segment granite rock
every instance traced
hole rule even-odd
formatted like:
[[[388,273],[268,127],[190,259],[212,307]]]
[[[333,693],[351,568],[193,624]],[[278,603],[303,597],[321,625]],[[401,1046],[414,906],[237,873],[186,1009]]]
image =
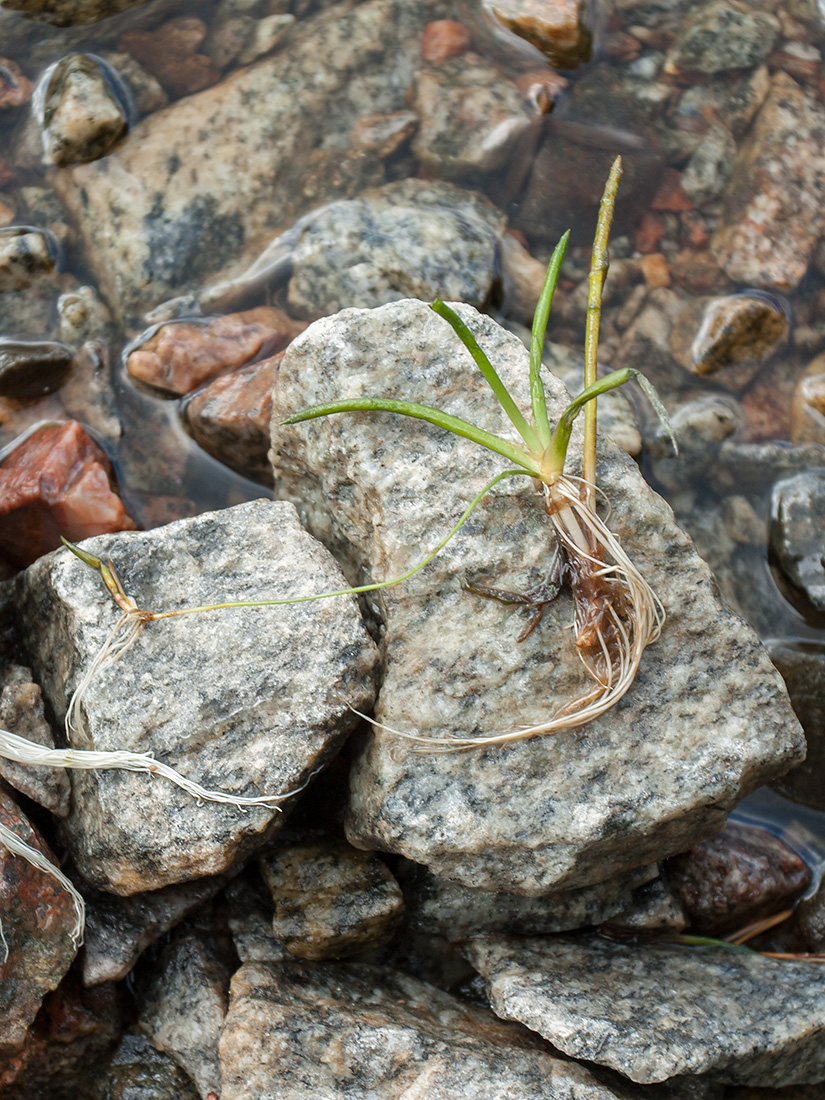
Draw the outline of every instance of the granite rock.
[[[825,611],[825,470],[808,470],[774,484],[772,496],[771,548],[775,554],[780,569],[789,582],[820,612]]]
[[[55,247],[48,234],[40,230],[25,226],[10,226],[0,230],[0,292],[19,291],[29,287],[42,276],[51,274],[55,267]]]
[[[192,1078],[202,1098],[211,1092],[221,1093],[221,1073],[218,1055],[218,1041],[226,1013],[231,968],[231,955],[222,944],[198,934],[178,936],[162,953],[154,966],[151,980],[141,996],[139,1027],[149,1037],[156,1048],[172,1057]]]
[[[718,124],[710,127],[688,162],[682,177],[682,188],[698,208],[703,208],[717,200],[724,190],[729,177],[737,150],[736,143],[729,129],[725,125]]]
[[[537,1031],[566,1054],[615,1069],[634,1081],[646,1084],[683,1076],[709,1074],[722,1082],[774,1086],[813,1083],[825,1079],[825,971],[806,962],[779,962],[757,954],[713,947],[691,948],[665,944],[622,944],[596,939],[551,939],[476,941],[464,947],[469,960],[484,975],[495,1012],[506,1019],[516,1019]]]
[[[681,933],[688,927],[688,920],[682,907],[666,881],[661,876],[648,883],[644,884],[635,890],[633,899],[630,905],[609,921],[611,928],[625,929],[636,933],[640,932]]]
[[[412,106],[420,120],[412,145],[414,152],[427,172],[440,177],[459,178],[474,173],[486,173],[503,167],[515,152],[518,143],[530,126],[530,118],[525,105],[514,85],[491,63],[472,51],[423,69],[416,76]]]
[[[668,883],[690,919],[691,929],[699,933],[716,936],[733,932],[752,921],[773,915],[789,907],[810,882],[810,872],[802,859],[779,838],[761,828],[730,821],[720,833],[685,852],[668,860],[665,865]]]
[[[582,0],[495,0],[490,6],[493,14],[503,25],[538,48],[548,59],[554,68],[574,68],[582,62],[590,59],[591,45],[590,29],[586,25],[585,6]]]
[[[793,769],[774,784],[776,790],[792,800],[819,810],[825,810],[825,791],[823,791],[822,776],[825,771],[825,644],[812,641],[772,641],[767,646],[772,660],[782,675],[789,693],[793,707],[802,725],[807,744],[806,760]]]
[[[265,609],[244,608],[171,619],[145,629],[126,655],[91,682],[81,704],[82,725],[75,734],[75,748],[150,750],[205,787],[244,796],[287,795],[333,755],[355,720],[349,707],[367,708],[372,698],[375,651],[351,599]],[[63,827],[76,864],[89,883],[126,895],[218,873],[254,849],[278,827],[280,815],[274,807],[254,807],[245,812],[219,803],[199,803],[179,788],[137,773],[73,772],[73,809]],[[345,583],[333,561],[303,530],[291,505],[258,500],[130,537],[100,539],[86,544],[88,551],[114,560],[124,585],[143,606],[165,610],[227,599],[256,600],[341,589]],[[94,572],[65,550],[41,561],[20,578],[17,600],[32,661],[55,716],[62,721],[70,695],[119,617]]]
[[[728,70],[751,68],[766,60],[779,34],[780,24],[776,17],[751,5],[734,0],[711,0],[711,2],[693,6],[681,27],[675,45],[667,60],[674,72],[716,73]]]
[[[431,874],[425,867],[403,861],[397,872],[406,902],[405,923],[411,928],[446,937],[449,941],[460,941],[472,935],[499,933],[517,935],[533,935],[562,932],[601,923],[624,911],[632,901],[634,888],[656,876],[656,866],[636,869],[593,886],[535,897],[470,888]]]
[[[331,837],[276,849],[260,858],[261,873],[271,893],[274,904],[272,927],[275,938],[283,942],[291,955],[306,959],[344,958],[381,944],[390,938],[402,915],[404,902],[400,888],[385,864],[374,853],[359,851]]]
[[[495,272],[496,243],[505,226],[505,217],[483,196],[447,183],[408,179],[368,192],[358,198],[331,204],[305,221],[292,254],[293,271],[288,290],[289,309],[298,316],[317,317],[348,307],[371,307],[406,297],[461,299],[480,306],[490,292]]]
[[[327,8],[298,26],[285,49],[229,76],[219,84],[144,118],[132,131],[128,142],[102,165],[75,166],[54,181],[79,227],[88,261],[108,302],[120,313],[131,317],[156,303],[205,282],[235,258],[245,243],[279,229],[309,208],[342,195],[334,190],[335,167],[345,159],[347,149],[326,147],[332,133],[347,135],[356,119],[367,113],[390,113],[407,108],[405,97],[419,63],[416,36],[428,19],[429,0],[371,0],[357,5],[343,4]],[[326,156],[317,188],[306,194],[315,154]]]
[[[143,1035],[127,1030],[110,1060],[99,1070],[91,1075],[78,1094],[78,1100],[198,1100],[199,1095],[190,1078],[166,1055],[158,1051]]]
[[[271,895],[258,876],[252,877],[248,872],[233,881],[225,892],[224,896],[228,909],[227,923],[230,930],[237,955],[241,962],[280,962],[290,957],[282,942],[275,939],[273,932],[273,904]]]
[[[222,1100],[253,1100],[275,1094],[282,1100],[300,1100],[338,1098],[389,1100],[427,1096],[427,1100],[450,1100],[457,1096],[470,1100],[508,1100],[512,1097],[539,1096],[548,1100],[616,1100],[622,1094],[597,1081],[587,1068],[559,1059],[518,1030],[507,1029],[485,1011],[466,1005],[432,986],[404,974],[357,964],[245,964],[233,977],[229,1010],[221,1037]]]
[[[804,276],[825,227],[825,154],[821,153],[825,134],[825,109],[786,74],[778,71],[773,77],[770,90],[744,143],[740,146],[724,196],[724,209],[710,244],[722,267],[733,280],[753,286],[785,290],[795,288]]]
[[[85,54],[67,54],[43,75],[35,100],[39,107],[39,122],[45,160],[60,167],[95,160],[109,153],[128,129],[128,119],[121,92],[113,83],[113,73],[94,56]]]
[[[72,937],[76,919],[75,902],[58,881],[0,846],[0,912],[2,916],[0,950],[2,977],[0,984],[0,1055],[5,1060],[19,1050],[45,995],[57,986],[66,973],[77,950]],[[0,822],[54,863],[54,858],[38,833],[12,800],[0,790]]]
[[[604,440],[597,475],[612,505],[611,526],[663,602],[669,618],[661,639],[646,651],[632,689],[618,706],[581,730],[465,753],[418,753],[379,728],[367,738],[354,760],[346,834],[356,846],[398,852],[463,885],[536,896],[597,882],[679,850],[718,829],[727,811],[749,790],[787,770],[803,753],[802,737],[783,686],[753,634],[719,601],[712,578],[662,500],[645,485],[631,459]],[[446,323],[420,302],[405,301],[370,311],[349,310],[318,322],[293,342],[283,359],[273,402],[273,460],[282,490],[302,500],[309,527],[347,562],[352,573],[378,580],[400,577],[444,537],[470,500],[503,465],[492,454],[417,420],[365,413],[281,426],[284,415],[338,398],[372,396],[423,400],[508,435],[482,378]],[[381,592],[377,605],[386,668],[375,719],[391,729],[435,738],[479,736],[539,723],[584,687],[584,674],[569,638],[570,602],[565,594],[548,607],[541,623],[520,645],[514,640],[524,624],[523,613],[462,591],[462,577],[482,573],[497,587],[523,591],[546,577],[553,542],[536,496],[510,480],[497,490],[424,572]],[[524,408],[527,400],[528,354],[519,341],[467,306],[457,307]],[[569,400],[562,385],[546,374],[551,421]],[[569,468],[576,470],[579,443],[574,444]]]
[[[48,748],[55,748],[51,725],[45,717],[40,686],[32,681],[31,671],[23,666],[9,665],[0,672],[0,727]],[[70,786],[66,770],[57,768],[34,768],[3,759],[0,763],[0,777],[18,791],[62,818],[69,812]]]

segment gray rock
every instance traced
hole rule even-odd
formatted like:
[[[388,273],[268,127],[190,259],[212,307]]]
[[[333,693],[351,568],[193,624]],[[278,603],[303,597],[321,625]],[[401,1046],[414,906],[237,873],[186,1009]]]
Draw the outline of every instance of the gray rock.
[[[800,590],[818,611],[825,611],[825,470],[808,470],[780,481],[774,487],[772,497],[771,547],[782,571],[790,583]]]
[[[144,950],[182,920],[188,913],[220,891],[235,871],[230,871],[221,876],[167,887],[148,893],[143,893],[124,898],[93,891],[84,892],[87,904],[85,946],[82,963],[84,986],[93,986],[105,981],[119,981],[130,972]]]
[[[800,901],[795,909],[793,920],[795,930],[801,938],[805,950],[812,952],[825,952],[825,884],[821,881],[814,893]]]
[[[721,445],[717,454],[717,482],[720,487],[735,491],[762,490],[779,477],[785,477],[817,467],[825,466],[825,445],[814,443],[806,443],[795,446],[783,441],[755,443],[740,442],[735,439],[726,439]]]
[[[432,1100],[504,1100],[528,1096],[551,1100],[616,1100],[621,1094],[598,1082],[586,1068],[558,1059],[519,1030],[507,1029],[486,1012],[465,1004],[413,977],[358,964],[290,964],[245,964],[233,977],[230,1004],[221,1038],[222,1100],[252,1100],[277,1095],[280,1100],[398,1100],[420,1096]]]
[[[141,116],[168,106],[169,98],[157,80],[129,53],[104,50],[98,54],[117,74],[124,84],[130,95],[136,111]]]
[[[594,886],[535,897],[470,888],[433,875],[425,867],[403,862],[397,872],[406,902],[406,924],[414,929],[443,936],[452,941],[459,941],[478,934],[499,933],[518,935],[533,935],[561,932],[601,923],[624,911],[632,900],[634,888],[658,874],[655,866],[639,868]]]
[[[710,127],[688,162],[681,180],[681,186],[699,208],[716,200],[723,192],[729,177],[737,150],[736,143],[727,127],[723,125],[715,125]]]
[[[221,1073],[218,1052],[218,1041],[226,1013],[232,961],[223,946],[200,935],[193,934],[178,938],[166,948],[154,966],[152,979],[141,998],[139,1026],[157,1048],[174,1059],[192,1079],[203,1098],[211,1092],[221,1093]]]
[[[275,939],[272,925],[273,905],[271,896],[257,875],[253,880],[247,873],[232,882],[224,894],[229,910],[227,920],[237,954],[242,963],[251,962],[277,962],[290,958],[283,943]]]
[[[169,1058],[158,1050],[142,1035],[127,1031],[110,1061],[101,1069],[93,1073],[78,1095],[78,1100],[198,1100],[198,1093],[188,1076]]]
[[[334,753],[355,720],[349,708],[370,706],[375,652],[351,598],[268,609],[239,609],[171,619],[147,627],[126,655],[91,681],[80,708],[84,726],[75,733],[75,748],[151,750],[204,786],[246,796],[293,791]],[[291,505],[259,500],[131,536],[107,536],[84,543],[89,551],[115,560],[124,584],[143,606],[163,610],[225,599],[266,599],[345,588],[343,578],[328,554],[303,531]],[[129,894],[219,873],[252,850],[279,825],[275,808],[253,807],[246,812],[214,803],[201,804],[165,781],[119,771],[73,773],[73,809],[65,824],[67,842],[85,879],[114,893]],[[64,717],[70,696],[119,617],[95,573],[66,551],[47,556],[21,576],[17,593],[25,637],[46,696],[59,720]]]
[[[62,407],[71,418],[80,421],[100,438],[113,442],[119,441],[122,431],[111,376],[108,344],[98,340],[85,342],[78,350],[70,376],[61,388],[59,396]]]
[[[48,234],[40,230],[24,226],[11,226],[0,230],[0,292],[19,291],[28,288],[41,276],[51,274],[55,267],[55,247]]]
[[[598,882],[687,846],[721,826],[724,812],[755,786],[785,771],[802,754],[802,738],[781,682],[754,636],[719,602],[710,574],[664,503],[644,484],[632,459],[604,441],[599,466],[600,485],[612,503],[611,526],[663,602],[669,617],[662,638],[645,652],[635,684],[619,705],[583,729],[470,753],[420,753],[378,728],[354,759],[347,832],[357,846],[400,852],[437,874],[471,886],[536,896]],[[350,310],[315,323],[285,352],[273,401],[273,458],[282,489],[303,500],[309,525],[357,571],[376,580],[400,577],[444,537],[473,496],[504,464],[490,453],[430,426],[391,415],[358,414],[281,427],[283,416],[308,406],[354,395],[418,399],[509,434],[482,378],[446,323],[421,303],[407,301],[366,312]],[[518,645],[524,614],[461,591],[462,577],[483,572],[496,587],[525,590],[544,579],[552,556],[552,538],[535,494],[508,480],[424,572],[379,594],[386,670],[375,718],[391,729],[435,738],[481,736],[539,723],[583,689],[584,675],[568,634],[572,610],[566,594],[548,607],[542,623]],[[527,408],[528,355],[519,341],[468,307],[457,307],[522,405]],[[562,386],[547,374],[551,421],[568,401]],[[570,466],[575,471],[579,444],[574,445]]]
[[[771,89],[748,136],[739,149],[724,197],[724,209],[710,244],[723,269],[732,279],[747,285],[791,290],[800,283],[812,259],[817,241],[825,228],[825,209],[819,198],[825,186],[825,154],[822,149],[825,132],[825,109],[784,72],[773,75]]]
[[[666,881],[662,877],[658,877],[651,882],[643,885],[635,891],[632,903],[609,922],[612,927],[639,932],[659,932],[680,933],[688,927],[688,921],[683,909]]]
[[[402,916],[404,901],[400,888],[385,864],[375,854],[354,849],[342,841],[326,838],[277,849],[260,858],[260,869],[274,901],[272,928],[275,938],[284,942],[289,953],[304,959],[343,958],[378,945],[389,939]]]
[[[505,217],[482,196],[446,183],[409,179],[374,190],[354,199],[329,205],[307,221],[301,231],[293,255],[293,272],[288,291],[289,308],[295,316],[316,317],[333,313],[346,306],[370,307],[407,297],[458,299],[480,306],[490,292],[494,276],[496,243],[505,225]]]
[[[814,1083],[825,1079],[825,970],[805,962],[779,962],[754,953],[711,947],[697,949],[665,944],[619,944],[602,940],[559,937],[552,940],[522,940],[474,941],[464,951],[486,980],[495,1012],[506,1019],[517,1019],[541,1034],[566,1054],[610,1067],[639,1083],[661,1082],[676,1076],[711,1073],[717,1081],[765,1086]]]
[[[736,0],[712,0],[692,9],[680,29],[677,40],[668,58],[668,64],[672,71],[710,73],[754,67],[766,59],[779,35],[780,21],[768,13]]]
[[[494,66],[477,54],[470,52],[450,59],[437,66],[424,67],[416,76],[413,108],[421,120],[413,142],[413,150],[428,171],[445,178],[459,178],[473,172],[490,172],[503,166],[530,125],[530,118],[523,100],[512,83]]]
[[[60,388],[70,372],[76,354],[72,347],[53,341],[29,341],[0,337],[0,396],[23,400],[44,396]]]
[[[55,748],[52,729],[44,714],[41,689],[33,682],[30,669],[11,664],[0,672],[0,727],[48,748]],[[0,776],[18,791],[63,818],[69,813],[70,787],[67,771],[57,768],[35,768],[3,759],[0,763]]]
[[[129,141],[104,163],[74,167],[54,181],[79,226],[89,262],[110,305],[130,317],[158,302],[203,283],[235,259],[245,243],[277,229],[307,209],[341,196],[350,185],[341,175],[349,150],[328,145],[333,134],[347,135],[356,119],[367,113],[389,113],[406,108],[405,96],[419,63],[417,38],[429,14],[428,0],[373,0],[354,6],[343,4],[328,8],[301,25],[281,52],[143,120],[132,130]],[[354,181],[361,191],[365,174],[374,183],[383,175],[379,163]]]
[[[774,784],[776,790],[792,800],[819,810],[825,810],[825,792],[821,778],[825,772],[825,645],[817,642],[776,641],[768,643],[768,651],[772,660],[782,675],[789,693],[793,707],[802,725],[807,744],[807,755],[805,760]]]
[[[68,54],[45,73],[35,94],[44,152],[47,161],[58,166],[63,166],[95,160],[109,153],[128,128],[126,110],[112,82],[111,71],[107,72],[98,59],[87,54]]]

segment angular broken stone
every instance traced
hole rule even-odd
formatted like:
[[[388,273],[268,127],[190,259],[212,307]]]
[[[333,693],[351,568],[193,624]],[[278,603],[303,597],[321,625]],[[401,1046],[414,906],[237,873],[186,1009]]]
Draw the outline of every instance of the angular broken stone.
[[[374,306],[406,297],[457,298],[479,305],[488,297],[495,274],[496,244],[507,219],[482,195],[444,182],[410,179],[368,191],[357,198],[331,204],[305,221],[292,256],[293,271],[288,290],[289,307],[296,316],[317,317],[350,306]]]
[[[825,127],[825,108],[782,71],[773,74],[771,89],[747,137],[739,149],[724,197],[724,208],[710,245],[724,271],[734,280],[754,286],[787,290],[795,288],[804,276],[813,257],[817,241],[825,228],[825,209],[820,198],[825,188],[825,154],[821,151]]]
[[[356,720],[352,710],[371,706],[376,652],[351,597],[268,608],[243,608],[190,615],[149,624],[124,655],[93,678],[81,702],[73,744],[79,748],[149,750],[204,787],[243,796],[284,795],[306,783],[314,771],[333,756]],[[115,893],[130,894],[219,873],[260,845],[283,819],[274,806],[239,808],[196,799],[165,780],[129,771],[73,772],[73,809],[65,823],[65,837],[79,869],[89,882]],[[347,585],[334,561],[302,528],[292,505],[259,500],[126,538],[105,538],[84,544],[88,551],[113,560],[125,587],[143,607],[160,610],[231,600],[271,599],[339,590]],[[65,550],[42,560],[20,578],[17,596],[24,638],[47,699],[59,721],[65,716],[69,698],[111,632],[119,613],[100,582],[98,574]]]
[[[692,948],[660,943],[616,943],[596,938],[578,939],[560,937],[549,939],[474,941],[465,946],[465,954],[486,980],[493,1008],[503,1019],[516,1019],[537,1031],[566,1054],[612,1068],[639,1083],[661,1082],[673,1077],[710,1074],[720,1082],[777,1086],[825,1081],[825,969],[812,963],[771,960],[756,953],[713,947]]]
[[[519,1029],[510,1030],[486,1012],[459,1001],[432,986],[404,974],[359,964],[252,964],[243,965],[232,980],[230,1004],[220,1041],[222,1081],[221,1100],[254,1100],[271,1095],[283,1100],[342,1097],[387,1100],[418,1096],[433,1100],[508,1100],[512,1097],[542,1096],[543,1100],[617,1100],[625,1095],[599,1083],[587,1068],[558,1058]]]
[[[582,0],[493,0],[490,7],[494,16],[506,27],[535,46],[545,54],[554,68],[573,68],[590,57],[591,36],[585,20],[585,11]]]
[[[50,749],[55,747],[51,725],[45,717],[40,686],[32,681],[30,669],[17,665],[9,665],[0,672],[0,727]],[[69,812],[70,786],[67,771],[59,768],[36,768],[3,759],[0,762],[0,777],[20,792],[62,818]]]
[[[774,784],[776,790],[792,800],[819,810],[825,810],[825,792],[821,778],[825,772],[825,645],[821,641],[771,641],[767,646],[771,659],[782,675],[796,713],[803,727],[807,744],[807,755],[805,760]]]
[[[512,479],[500,484],[425,571],[376,595],[386,669],[375,717],[380,724],[354,758],[347,835],[356,846],[397,852],[467,886],[535,896],[592,884],[679,850],[716,831],[743,794],[786,770],[804,751],[802,735],[781,681],[753,633],[719,600],[710,572],[673,520],[669,507],[645,484],[631,459],[603,440],[598,470],[600,486],[611,503],[610,526],[662,601],[668,617],[661,638],[645,651],[635,683],[617,706],[583,728],[473,752],[419,752],[389,731],[441,738],[492,735],[543,722],[583,691],[587,682],[570,635],[572,605],[566,592],[550,605],[532,635],[516,644],[529,612],[466,593],[461,581],[481,575],[498,588],[526,591],[545,579],[553,557],[553,541],[540,500],[529,486]],[[376,581],[401,577],[442,540],[475,495],[505,464],[493,454],[423,422],[376,412],[340,415],[288,427],[281,419],[305,407],[358,395],[423,401],[512,437],[482,378],[448,325],[421,302],[404,301],[369,311],[348,310],[314,324],[285,353],[273,401],[273,460],[281,486],[303,500],[310,527],[361,575]],[[524,409],[528,407],[528,354],[519,340],[467,306],[457,308]],[[546,374],[551,422],[569,400],[559,381]],[[580,443],[575,441],[568,467],[576,473]]]
[[[103,1067],[93,1070],[78,1095],[78,1100],[198,1100],[199,1095],[190,1078],[167,1056],[159,1051],[142,1035],[127,1030],[111,1058]]]
[[[535,897],[470,888],[434,875],[421,866],[402,862],[397,872],[406,902],[405,924],[415,929],[441,935],[452,941],[460,941],[472,935],[495,933],[526,935],[554,933],[602,923],[625,911],[632,903],[635,888],[656,877],[656,866],[639,868],[593,886]]]
[[[261,873],[271,893],[275,909],[271,925],[275,938],[284,942],[291,955],[306,959],[343,958],[381,944],[389,939],[403,912],[404,901],[400,888],[385,864],[373,853],[359,851],[331,837],[283,847],[260,858]]]
[[[286,47],[273,56],[233,73],[217,86],[189,96],[143,119],[130,133],[129,141],[103,164],[78,165],[57,176],[55,184],[77,221],[88,261],[107,300],[120,313],[133,317],[160,301],[201,285],[232,261],[247,242],[280,228],[308,209],[338,197],[330,169],[324,173],[319,194],[304,194],[314,152],[325,152],[338,163],[347,150],[318,148],[329,132],[347,133],[357,118],[368,113],[391,113],[407,108],[406,95],[418,65],[418,36],[431,13],[427,0],[369,0],[354,7],[345,3],[326,7],[298,27]]]
[[[644,884],[635,891],[632,903],[618,915],[609,920],[610,927],[638,931],[651,931],[677,933],[684,931],[688,925],[687,917],[670,887],[660,876],[649,883]]]
[[[693,5],[679,32],[678,38],[668,58],[668,64],[672,71],[713,73],[754,67],[766,59],[779,33],[780,23],[773,15],[736,0],[712,0],[708,3]]]

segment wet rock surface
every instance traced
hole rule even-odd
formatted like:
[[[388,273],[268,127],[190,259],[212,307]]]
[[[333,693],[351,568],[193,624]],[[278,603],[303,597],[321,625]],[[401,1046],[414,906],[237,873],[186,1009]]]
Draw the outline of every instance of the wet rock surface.
[[[789,907],[810,883],[810,872],[801,858],[780,839],[765,830],[730,821],[721,832],[694,848],[667,861],[666,870],[668,884],[689,917],[692,931],[715,936],[732,932],[759,918],[768,917]]]
[[[303,317],[318,317],[348,306],[369,307],[408,297],[457,299],[479,305],[487,298],[493,282],[497,240],[505,226],[503,216],[480,195],[445,183],[407,180],[368,192],[356,199],[334,203],[310,219],[301,232],[292,255],[293,271],[288,290],[290,311]]]
[[[0,396],[19,400],[43,396],[60,388],[70,373],[75,357],[75,349],[59,343],[48,341],[35,342],[0,338]]]
[[[66,973],[77,950],[72,938],[76,921],[75,905],[71,896],[56,880],[0,847],[0,900],[2,904],[0,955],[3,979],[0,985],[0,1055],[7,1057],[16,1053],[23,1045],[27,1032],[46,994],[56,988]],[[54,858],[40,836],[12,799],[0,791],[0,822],[53,862]]]
[[[550,1100],[576,1095],[585,1100],[611,1100],[621,1094],[598,1082],[586,1068],[559,1060],[520,1031],[510,1031],[489,1015],[407,975],[356,964],[245,964],[233,977],[229,1009],[221,1038],[222,1100],[252,1100],[275,1091],[285,1100],[298,1100],[307,1096],[377,1097],[426,1096],[431,1100],[445,1100],[456,1096],[502,1100],[510,1096],[539,1095]],[[311,1047],[302,1038],[308,1027],[314,1032]]]
[[[590,51],[590,36],[585,24],[584,6],[580,0],[496,0],[492,5],[492,12],[503,25],[541,50],[555,68],[575,68],[580,61],[588,59]]]
[[[494,1010],[505,1019],[516,1019],[539,1032],[561,1051],[614,1069],[637,1082],[646,1084],[688,1075],[710,1074],[719,1081],[768,1087],[817,1082],[825,1073],[825,1044],[822,1021],[825,1010],[825,971],[804,962],[779,962],[751,953],[712,947],[695,949],[663,944],[619,944],[601,940],[560,937],[552,940],[521,940],[475,941],[464,948],[469,959],[485,978]]]
[[[0,231],[0,292],[17,291],[27,288],[41,276],[50,274],[54,270],[55,262],[54,247],[47,234],[39,230],[22,226],[11,226]]]
[[[306,959],[343,958],[380,944],[390,938],[402,915],[404,903],[400,888],[385,864],[374,854],[353,849],[343,842],[328,839],[289,846],[262,857],[260,861],[261,874],[271,893],[275,908],[272,924],[273,933],[293,956]]]
[[[152,1043],[142,1035],[127,1031],[111,1059],[87,1082],[78,1096],[80,1100],[198,1100],[199,1094],[189,1077],[166,1055],[156,1050]]]
[[[134,523],[110,485],[110,465],[105,456],[77,421],[70,421],[64,424],[41,429],[30,435],[12,452],[0,468],[0,489],[2,496],[0,507],[0,547],[10,562],[20,568],[60,545],[61,534],[74,542],[99,533],[134,529]]]
[[[611,526],[664,603],[669,618],[661,639],[646,651],[634,686],[618,706],[582,730],[469,753],[416,753],[379,728],[354,761],[347,832],[356,845],[400,852],[436,873],[470,886],[536,895],[586,885],[672,852],[719,828],[724,814],[747,790],[787,769],[802,751],[801,736],[783,689],[755,638],[717,601],[709,575],[663,503],[642,483],[632,462],[605,442],[599,468],[600,485],[612,502]],[[420,303],[402,302],[369,312],[348,311],[318,323],[291,345],[282,363],[273,411],[275,468],[282,485],[305,502],[309,525],[357,569],[366,566],[374,580],[400,576],[443,538],[470,499],[501,466],[497,459],[436,429],[390,416],[339,416],[295,427],[279,427],[280,418],[300,408],[347,396],[415,397],[500,430],[482,380],[444,322]],[[489,734],[539,722],[582,689],[582,672],[567,633],[572,612],[565,596],[549,607],[540,626],[519,646],[514,641],[523,624],[518,612],[462,592],[461,578],[483,572],[500,588],[527,589],[545,575],[553,547],[537,502],[514,484],[496,491],[465,534],[454,539],[423,573],[381,594],[386,671],[375,717],[390,729],[436,737]],[[519,342],[473,311],[460,308],[507,383],[525,400],[528,356]],[[566,399],[549,374],[546,380],[555,417]],[[461,485],[453,481],[456,468],[466,471]]]
[[[825,470],[808,470],[776,483],[772,496],[772,511],[771,546],[781,569],[788,581],[803,593],[805,598],[819,611],[825,611],[825,500]]]
[[[129,127],[126,111],[110,70],[108,74],[97,58],[83,54],[70,54],[62,59],[43,78],[41,114],[39,118],[44,155],[47,161],[59,166],[91,161],[108,154]]]
[[[244,608],[172,619],[144,630],[123,658],[92,681],[84,695],[76,748],[151,750],[203,786],[245,796],[284,795],[298,787],[334,753],[355,721],[349,708],[370,706],[375,650],[350,599],[324,603],[305,603],[275,610]],[[198,804],[192,796],[164,782],[162,799],[151,777],[116,771],[73,773],[73,810],[65,822],[66,837],[77,865],[89,882],[116,893],[130,894],[221,872],[257,846],[282,820],[274,807],[237,808],[213,803]],[[128,538],[90,542],[87,550],[117,560],[122,582],[145,606],[168,610],[231,598],[253,600],[341,589],[345,582],[329,556],[303,531],[291,506],[260,500]],[[65,551],[42,561],[20,579],[18,602],[33,663],[52,709],[63,718],[70,696],[119,617],[92,570]],[[225,569],[232,567],[232,592],[226,593]]]
[[[813,642],[775,642],[768,643],[768,653],[784,679],[795,711],[801,722],[807,743],[806,760],[775,783],[775,789],[789,798],[820,810],[825,810],[825,796],[821,779],[825,765],[825,647]]]

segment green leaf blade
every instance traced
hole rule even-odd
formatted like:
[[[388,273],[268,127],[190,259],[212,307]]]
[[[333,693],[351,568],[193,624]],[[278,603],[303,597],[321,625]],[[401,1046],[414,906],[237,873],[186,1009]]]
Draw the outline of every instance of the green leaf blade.
[[[569,229],[563,234],[554,251],[548,266],[542,291],[534,314],[531,337],[530,362],[530,386],[532,410],[535,429],[544,450],[549,444],[551,439],[551,430],[547,413],[545,392],[540,373],[546,332],[550,311],[561,267],[566,251],[570,235]]]

